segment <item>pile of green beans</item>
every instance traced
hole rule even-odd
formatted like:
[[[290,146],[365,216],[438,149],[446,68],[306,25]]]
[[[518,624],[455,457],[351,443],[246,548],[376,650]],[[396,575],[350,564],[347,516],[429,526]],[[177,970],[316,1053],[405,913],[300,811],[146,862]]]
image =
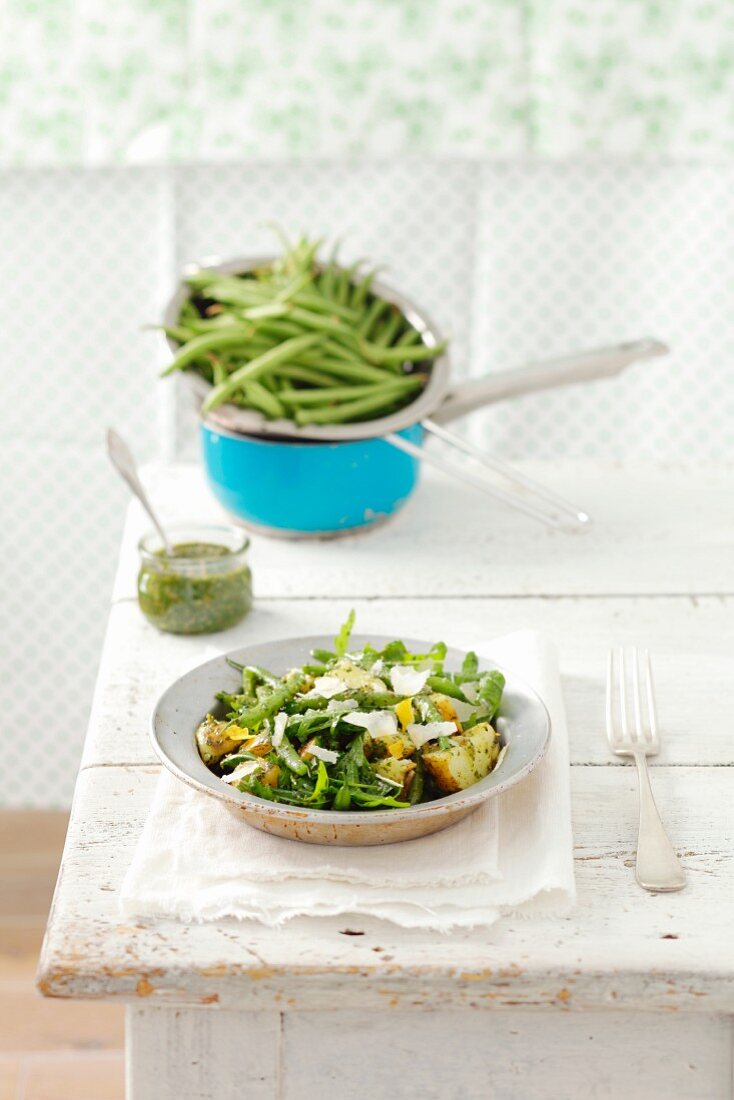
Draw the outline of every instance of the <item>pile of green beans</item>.
[[[371,292],[376,270],[360,272],[360,263],[347,268],[338,264],[335,251],[328,262],[320,263],[315,259],[322,242],[300,238],[294,246],[284,240],[284,254],[269,266],[235,276],[204,269],[186,278],[192,292],[182,306],[176,325],[163,330],[179,347],[164,376],[186,368],[198,372],[212,387],[201,409],[206,413],[225,403],[257,411],[271,419],[289,419],[300,425],[323,425],[363,421],[388,415],[413,401],[427,381],[432,360],[443,352],[445,343],[429,348],[398,307]]]

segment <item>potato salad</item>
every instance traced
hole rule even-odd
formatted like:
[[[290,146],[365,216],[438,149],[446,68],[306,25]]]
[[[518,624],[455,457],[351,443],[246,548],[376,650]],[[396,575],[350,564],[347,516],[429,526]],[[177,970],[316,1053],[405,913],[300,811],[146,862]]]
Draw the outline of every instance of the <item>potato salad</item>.
[[[226,783],[267,800],[311,808],[339,811],[402,808],[460,791],[485,778],[497,765],[503,749],[493,722],[500,711],[505,680],[498,670],[480,671],[476,654],[469,652],[459,670],[450,672],[445,669],[446,646],[439,641],[424,653],[411,653],[399,639],[378,650],[370,645],[354,651],[349,644],[354,618],[353,612],[335,639],[333,650],[313,649],[308,662],[279,676],[261,667],[228,662],[241,674],[241,691],[216,693],[221,717],[209,713],[196,730],[196,743],[203,762]]]

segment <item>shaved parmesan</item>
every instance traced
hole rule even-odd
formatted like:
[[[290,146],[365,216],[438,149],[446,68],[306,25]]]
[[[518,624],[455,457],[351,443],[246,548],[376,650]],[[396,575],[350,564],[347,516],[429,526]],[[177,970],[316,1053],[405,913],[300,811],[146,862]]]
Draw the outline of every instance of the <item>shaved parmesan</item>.
[[[382,658],[378,658],[371,666],[370,671],[372,675],[379,676],[383,672],[385,667],[384,662]]]
[[[398,694],[405,696],[414,696],[423,689],[430,674],[430,669],[419,670],[413,667],[397,665],[390,670],[390,677],[393,689]]]
[[[369,672],[355,665],[349,659],[345,659],[324,676],[316,678],[312,690],[308,692],[306,696],[318,696],[329,699],[344,692],[348,689],[364,689],[372,691],[383,691],[387,688],[383,681]]]
[[[288,716],[284,713],[281,712],[276,715],[274,721],[274,731],[271,743],[274,748],[278,747],[281,743],[285,732],[288,720]]]
[[[507,752],[507,745],[504,745],[501,749],[499,753],[493,769],[491,770],[496,771],[502,762]]]
[[[307,693],[307,696],[317,696],[329,699],[344,692],[347,686],[344,681],[335,675],[330,674],[315,679],[313,689]]]
[[[401,789],[403,784],[380,772],[378,772],[379,777],[380,781],[394,787],[394,788]]]
[[[344,721],[348,723],[365,729],[373,739],[392,736],[396,734],[398,729],[398,724],[396,716],[393,711],[383,710],[370,712],[354,711],[345,716]]]
[[[411,723],[407,728],[408,733],[415,746],[419,748],[428,741],[436,739],[441,736],[450,736],[458,732],[454,722],[432,722],[425,724]]]
[[[308,752],[313,756],[327,763],[335,763],[338,759],[339,753],[335,751],[327,749],[317,745],[309,745]]]
[[[328,704],[326,710],[330,713],[340,713],[358,709],[359,704],[353,699],[339,700],[335,699],[331,699]],[[320,713],[316,711],[311,712],[312,713]]]
[[[474,681],[469,683],[465,683],[461,685],[461,689],[466,699],[475,704],[479,698],[478,693],[478,684]]]
[[[459,719],[464,722],[477,712],[477,705],[453,698],[451,698],[451,703]]]
[[[250,761],[246,761],[238,765],[231,773],[222,775],[222,780],[229,784],[237,784],[242,779],[250,776],[259,770],[263,768],[263,763],[259,760],[254,760]]]

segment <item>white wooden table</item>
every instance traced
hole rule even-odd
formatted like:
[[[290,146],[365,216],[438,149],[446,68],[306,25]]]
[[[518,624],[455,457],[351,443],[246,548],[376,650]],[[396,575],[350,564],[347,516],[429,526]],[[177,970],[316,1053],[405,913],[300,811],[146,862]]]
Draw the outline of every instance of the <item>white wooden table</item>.
[[[438,936],[359,918],[293,922],[280,932],[252,924],[125,923],[118,915],[117,892],[144,822],[159,770],[146,737],[148,716],[156,697],[208,641],[161,635],[145,623],[135,603],[136,537],[143,523],[135,507],[130,512],[71,824],[39,970],[40,989],[49,997],[128,1001],[128,1096],[134,1100],[301,1100],[332,1095],[351,1100],[392,1097],[524,1100],[587,1098],[718,1100],[731,1097],[731,1016],[734,1012],[733,732],[731,687],[734,682],[734,472],[527,464],[528,471],[591,508],[597,525],[582,537],[553,534],[448,483],[430,480],[394,523],[357,538],[301,544],[256,539],[252,554],[258,604],[243,625],[208,640],[220,647],[335,628],[354,605],[361,631],[437,637],[468,647],[508,630],[532,624],[558,642],[569,721],[578,906],[566,920],[505,921],[487,931]],[[653,785],[666,823],[688,873],[688,886],[680,895],[647,895],[635,885],[636,787],[633,769],[608,755],[603,729],[604,662],[610,643],[647,644],[654,650],[664,748],[655,762]],[[218,515],[196,468],[177,467],[149,472],[153,495],[169,519]]]

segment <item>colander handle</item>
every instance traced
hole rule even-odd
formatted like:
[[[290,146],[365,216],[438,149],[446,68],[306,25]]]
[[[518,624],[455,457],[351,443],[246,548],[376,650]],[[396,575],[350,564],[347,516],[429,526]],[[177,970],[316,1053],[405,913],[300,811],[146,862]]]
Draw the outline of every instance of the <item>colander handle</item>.
[[[516,370],[498,372],[480,379],[466,382],[453,388],[442,404],[431,416],[434,421],[442,423],[471,412],[479,407],[537,391],[616,375],[633,362],[665,355],[671,350],[663,343],[650,337],[640,340],[583,352],[570,356],[532,364]]]

